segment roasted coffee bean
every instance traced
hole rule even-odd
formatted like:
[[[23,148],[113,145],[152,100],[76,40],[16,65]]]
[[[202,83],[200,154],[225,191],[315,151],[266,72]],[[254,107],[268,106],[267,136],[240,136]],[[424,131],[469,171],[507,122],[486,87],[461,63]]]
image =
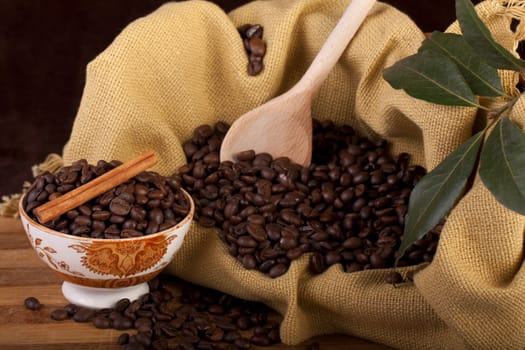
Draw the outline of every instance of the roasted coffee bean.
[[[248,224],[246,229],[252,238],[258,242],[262,242],[266,240],[267,236],[266,232],[261,224],[257,224],[251,223],[253,224]],[[255,215],[251,215],[248,219],[249,222],[251,218],[257,216]]]
[[[146,349],[151,345],[151,336],[147,333],[139,331],[136,335],[136,340],[139,344],[143,345]]]
[[[120,330],[124,330],[132,328],[133,324],[133,320],[125,316],[121,316],[114,319],[113,319],[112,323],[112,327],[115,329]]]
[[[325,256],[325,262],[327,266],[330,266],[340,262],[341,260],[341,256],[338,252],[334,251],[328,251]],[[376,267],[378,266],[373,266]]]
[[[303,245],[301,245],[301,246],[293,248],[287,251],[286,256],[288,259],[293,260],[298,259],[302,254],[308,250],[308,247]],[[261,265],[260,268],[262,265],[261,263]]]
[[[403,282],[403,278],[401,274],[397,272],[390,272],[386,275],[385,279],[386,283],[391,284],[398,284]]]
[[[258,246],[257,241],[254,240],[251,236],[245,235],[238,238],[237,241],[238,246],[243,247],[250,248],[254,248]]]
[[[268,272],[268,276],[272,278],[275,278],[280,276],[286,273],[288,269],[288,266],[282,263],[281,263],[274,265]]]
[[[257,25],[252,25],[245,29],[244,33],[247,38],[254,38],[252,37],[262,38],[263,34],[263,28],[261,25],[255,24]]]
[[[101,211],[96,211],[91,214],[93,215],[91,215],[94,220],[103,221],[105,221],[109,219],[111,215],[112,214],[108,211],[104,210],[99,210]]]
[[[257,267],[257,262],[254,256],[250,254],[247,254],[241,257],[241,262],[244,267],[249,270],[254,269]]]
[[[92,321],[93,325],[97,328],[102,329],[106,329],[111,327],[111,320],[108,318],[101,316],[97,316],[92,319]]]
[[[250,342],[255,345],[264,347],[268,346],[272,344],[272,341],[268,336],[264,335],[254,335],[250,338]]]
[[[118,197],[113,199],[112,199],[109,206],[110,211],[115,215],[123,216],[128,214],[130,212],[131,208],[132,207],[130,203]]]
[[[253,55],[257,56],[262,57],[265,55],[266,51],[266,46],[264,42],[261,38],[257,37],[253,37],[249,39],[249,49]]]
[[[248,349],[252,346],[251,345],[250,341],[244,338],[241,338],[237,339],[233,342],[237,347],[239,349]]]
[[[90,217],[88,216],[81,215],[76,217],[73,222],[78,226],[90,226],[92,222]]]
[[[263,68],[263,58],[266,52],[266,45],[262,39],[263,31],[262,26],[258,25],[250,26],[252,25],[246,25],[242,26],[238,29],[242,39],[244,47],[246,51],[248,58],[248,75],[257,75]],[[191,149],[188,151],[192,151]]]
[[[81,307],[80,307],[73,316],[73,320],[77,322],[87,322],[91,320],[95,315],[95,310],[87,308]]]
[[[24,305],[27,309],[32,310],[39,310],[42,306],[42,305],[38,299],[34,297],[29,297],[24,300]]]
[[[316,274],[322,273],[325,269],[324,260],[323,256],[319,253],[315,253],[310,257],[309,264],[310,271]]]
[[[79,307],[77,305],[73,304],[66,304],[68,305],[64,306],[64,310],[67,311],[67,312],[69,316],[72,316],[78,311]]]
[[[69,316],[68,312],[66,310],[62,309],[57,309],[50,313],[50,315],[51,319],[56,320],[58,321],[67,319]]]
[[[129,337],[130,337],[128,333],[123,333],[118,337],[117,342],[118,345],[126,345],[129,341]]]
[[[354,250],[357,249],[361,248],[362,244],[362,242],[361,238],[357,237],[350,237],[342,243],[342,246],[345,248]]]
[[[223,340],[229,343],[232,343],[241,338],[241,334],[238,332],[233,330],[231,331],[226,332],[223,338]]]

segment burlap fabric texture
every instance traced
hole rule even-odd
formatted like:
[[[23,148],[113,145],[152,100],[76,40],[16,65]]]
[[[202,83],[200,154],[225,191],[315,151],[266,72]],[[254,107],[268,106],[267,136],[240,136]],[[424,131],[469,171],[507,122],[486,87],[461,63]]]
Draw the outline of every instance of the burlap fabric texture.
[[[290,88],[304,72],[347,5],[348,0],[268,0],[256,1],[227,14],[211,3],[196,1],[166,4],[150,15],[131,23],[101,55],[88,65],[86,86],[72,133],[63,155],[66,164],[82,157],[94,162],[100,159],[129,159],[148,148],[153,148],[161,160],[154,169],[166,175],[175,172],[185,161],[181,145],[198,125],[222,120],[232,122],[245,112]],[[402,349],[525,349],[525,271],[522,267],[525,219],[499,205],[478,179],[471,189],[448,217],[434,261],[429,266],[418,266],[414,284],[394,288],[383,281],[387,270],[373,270],[345,274],[340,266],[333,266],[322,275],[310,275],[306,255],[293,263],[286,275],[273,280],[256,271],[245,270],[227,251],[214,230],[194,226],[168,271],[187,280],[247,299],[262,301],[285,315],[281,330],[282,341],[289,344],[296,344],[314,335],[343,332]],[[382,70],[416,51],[425,36],[408,17],[386,4],[378,2],[322,88],[314,105],[314,117],[352,125],[361,133],[379,135],[390,141],[394,153],[409,152],[414,162],[431,169],[471,135],[480,118],[475,109],[443,107],[419,101],[391,88],[382,78]],[[264,72],[252,78],[246,72],[247,57],[236,28],[245,23],[258,23],[264,25],[264,38],[268,45]],[[476,8],[497,39],[509,49],[515,48],[516,34],[510,30],[510,11],[497,2],[484,2]],[[507,91],[515,94],[516,75],[502,72]],[[521,101],[515,109],[524,111]],[[458,31],[456,23],[449,30]]]

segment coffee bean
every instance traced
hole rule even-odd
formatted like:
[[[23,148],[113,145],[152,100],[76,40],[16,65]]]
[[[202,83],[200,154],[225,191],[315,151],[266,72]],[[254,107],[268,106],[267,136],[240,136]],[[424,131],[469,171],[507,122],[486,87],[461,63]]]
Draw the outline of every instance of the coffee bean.
[[[69,316],[68,312],[66,310],[62,309],[57,309],[50,313],[50,315],[51,319],[56,320],[58,321],[67,319]]]
[[[124,298],[117,301],[117,302],[115,306],[115,310],[119,312],[123,312],[131,303],[129,299],[128,298]]]
[[[309,264],[310,271],[314,273],[314,274],[318,274],[322,273],[325,269],[324,260],[323,256],[319,253],[315,253],[310,257]]]
[[[266,45],[262,39],[254,36],[255,37],[250,38],[249,41],[249,49],[251,53],[252,54],[256,56],[262,57],[265,55],[266,51]]]
[[[250,236],[245,235],[238,238],[237,243],[240,247],[253,248],[257,247],[257,241],[256,241]]]
[[[95,220],[101,221],[105,221],[109,219],[111,215],[112,214],[108,211],[102,210],[98,211],[96,211],[92,213],[92,218]]]
[[[73,320],[77,322],[87,322],[91,320],[95,315],[95,311],[92,309],[81,307],[80,307],[73,316]]]
[[[255,345],[264,347],[268,346],[272,344],[272,340],[267,336],[265,335],[255,335],[250,338],[250,342]]]
[[[370,257],[370,264],[375,268],[384,268],[388,265],[387,264],[384,258],[379,254],[372,254]]]
[[[146,349],[150,347],[148,346],[151,346],[151,336],[144,332],[139,331],[136,335],[136,340],[139,344],[143,345]]]
[[[130,337],[128,333],[123,333],[118,337],[117,342],[118,345],[126,345],[129,341],[129,337]]]
[[[115,329],[120,330],[124,330],[132,328],[133,324],[133,320],[128,317],[124,316],[120,316],[120,317],[115,318],[112,323],[112,327]]]
[[[390,272],[386,275],[385,279],[386,283],[391,284],[398,284],[403,282],[403,278],[400,273],[396,272]]]
[[[126,201],[118,197],[111,200],[109,208],[112,214],[123,216],[128,214],[130,212],[131,208],[131,204]]]
[[[263,34],[263,28],[261,25],[255,24],[257,25],[252,25],[245,29],[245,36],[248,38],[254,38],[252,37],[262,38]]]
[[[326,253],[325,260],[327,266],[330,266],[340,262],[341,260],[341,256],[338,252],[334,251],[330,251]]]
[[[241,336],[239,332],[235,331],[231,330],[233,331],[227,331],[224,335],[223,340],[229,343],[233,343],[236,340],[240,338],[241,338]]]
[[[272,278],[275,278],[280,276],[286,273],[288,269],[288,267],[286,264],[281,263],[274,265],[268,272],[268,276]]]
[[[92,319],[92,321],[93,325],[97,328],[102,329],[106,329],[111,327],[111,320],[108,318],[100,316],[97,316]]]
[[[308,247],[304,245],[303,245],[291,249],[286,252],[286,257],[291,260],[294,260],[299,258],[303,253],[307,251]]]
[[[251,345],[250,341],[244,338],[237,338],[233,343],[238,347],[236,348],[243,349],[248,349],[252,346]]]
[[[40,302],[37,298],[33,297],[29,297],[24,300],[24,305],[27,309],[32,310],[39,310],[42,306]]]
[[[63,309],[67,312],[69,316],[72,316],[78,311],[79,307],[77,305],[73,304],[67,304]]]
[[[77,225],[80,226],[90,226],[91,224],[91,218],[88,216],[81,215],[76,217],[73,222]]]
[[[82,205],[78,207],[78,211],[79,211],[81,215],[89,217],[92,213],[92,209],[86,205]]]

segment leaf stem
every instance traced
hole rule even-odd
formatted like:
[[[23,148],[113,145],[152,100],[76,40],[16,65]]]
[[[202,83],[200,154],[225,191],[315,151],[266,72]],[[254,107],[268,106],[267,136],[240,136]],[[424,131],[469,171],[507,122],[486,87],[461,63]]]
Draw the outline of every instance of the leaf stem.
[[[505,112],[510,112],[513,108],[514,106],[521,96],[521,94],[517,96],[512,98],[511,100],[501,107],[496,109],[488,110],[492,114],[491,121],[486,127],[487,130],[490,127],[495,123],[501,119]]]

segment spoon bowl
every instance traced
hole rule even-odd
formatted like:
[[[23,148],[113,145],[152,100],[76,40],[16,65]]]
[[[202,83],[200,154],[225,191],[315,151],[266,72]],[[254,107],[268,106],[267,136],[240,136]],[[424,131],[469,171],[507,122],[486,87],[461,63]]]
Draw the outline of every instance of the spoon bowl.
[[[311,163],[312,143],[312,127],[311,108],[313,100],[328,75],[363,22],[376,0],[353,0],[350,4],[304,75],[289,91],[268,101],[243,115],[234,122],[225,136],[220,151],[220,161],[235,160],[235,155],[246,150],[253,150],[257,153],[267,152],[275,158],[282,156],[286,156],[296,163],[307,166]]]

